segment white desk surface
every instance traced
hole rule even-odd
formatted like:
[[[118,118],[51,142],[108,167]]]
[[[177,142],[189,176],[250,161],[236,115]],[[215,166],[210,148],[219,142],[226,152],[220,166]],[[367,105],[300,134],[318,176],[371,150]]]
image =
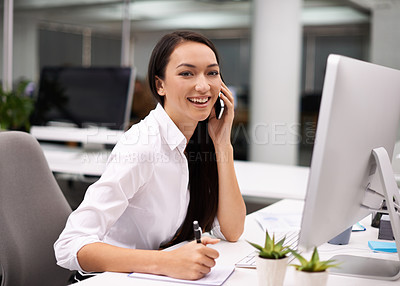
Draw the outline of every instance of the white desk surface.
[[[39,140],[46,140],[64,142],[80,142],[84,144],[116,144],[121,136],[125,133],[121,130],[114,130],[106,128],[96,127],[82,128],[59,126],[31,126],[30,132],[33,136]]]
[[[104,171],[108,157],[111,151],[109,150],[88,152],[84,152],[82,148],[63,146],[64,145],[48,144],[45,143],[41,145],[50,168],[54,172],[82,176],[86,175],[93,176],[100,176]]]
[[[321,259],[327,259],[336,254],[349,254],[394,260],[398,260],[397,253],[387,254],[375,253],[370,250],[367,245],[367,240],[377,240],[378,230],[370,226],[370,216],[362,221],[363,225],[367,227],[366,231],[352,233],[349,244],[344,246],[325,244],[319,247],[319,252]],[[235,243],[231,243],[223,241],[213,246],[219,251],[220,256],[217,260],[218,264],[232,265],[254,250],[244,239],[260,243],[264,240],[264,234],[260,227],[254,219],[254,213],[247,216],[244,233],[239,241]],[[126,273],[113,273],[107,272],[73,285],[88,286],[116,285],[120,286],[129,285],[141,285],[145,286],[149,285],[186,285],[183,283],[175,284],[168,282],[163,282],[133,278],[129,278]],[[335,286],[339,285],[344,286],[357,285],[372,286],[399,285],[400,281],[386,281],[342,276],[329,274],[328,282],[327,286]],[[232,286],[255,285],[258,283],[256,269],[251,269],[237,268],[224,284],[224,286]],[[284,213],[288,210],[301,212],[304,201],[296,200],[283,200],[266,208],[270,211]],[[288,267],[284,283],[285,286],[295,286],[294,274],[294,267]]]
[[[238,180],[239,186],[242,192],[243,196],[253,197],[257,199],[267,198],[278,199],[288,198],[291,199],[304,199],[308,180],[309,168],[305,167],[281,165],[243,161],[235,161],[235,168]],[[51,144],[41,144],[46,158],[52,171],[55,172],[80,176],[88,175],[93,176],[99,176],[103,173],[110,151],[92,152],[83,152],[80,148]]]
[[[235,168],[239,186],[244,196],[263,197],[282,199],[305,199],[309,173],[309,168],[305,167],[285,165],[280,165],[246,161],[235,161]]]

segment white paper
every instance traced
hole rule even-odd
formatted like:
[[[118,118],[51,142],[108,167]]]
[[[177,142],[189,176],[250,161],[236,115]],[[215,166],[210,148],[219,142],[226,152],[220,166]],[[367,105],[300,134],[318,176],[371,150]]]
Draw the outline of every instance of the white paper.
[[[233,265],[231,266],[219,266],[218,264],[212,268],[210,272],[202,278],[197,280],[189,280],[177,279],[166,276],[157,275],[140,273],[133,273],[129,274],[129,277],[163,281],[179,283],[199,285],[212,285],[217,286],[222,285],[235,269]]]
[[[267,229],[271,236],[273,232],[274,233],[281,233],[298,230],[300,229],[301,221],[301,215],[296,213],[290,214],[276,214],[261,212],[256,216],[256,220],[260,225],[265,233]]]

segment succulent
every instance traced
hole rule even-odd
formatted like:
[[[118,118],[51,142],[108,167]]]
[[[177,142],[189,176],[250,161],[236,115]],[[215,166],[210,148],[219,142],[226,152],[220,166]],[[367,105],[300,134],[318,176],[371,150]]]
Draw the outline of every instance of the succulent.
[[[300,263],[300,265],[295,264],[291,264],[290,266],[294,266],[298,271],[313,272],[322,272],[331,267],[336,267],[340,264],[334,264],[336,260],[332,260],[320,261],[319,256],[317,249],[315,246],[312,256],[310,260],[306,260],[304,257],[294,250],[290,250],[295,257],[297,258]]]
[[[276,243],[275,242],[275,236],[274,234],[271,238],[267,230],[266,232],[266,236],[265,243],[264,247],[263,247],[259,245],[248,241],[252,246],[259,250],[259,256],[263,258],[272,259],[278,259],[285,258],[290,251],[291,253],[291,249],[287,246],[283,245],[286,237],[282,238],[281,240]]]

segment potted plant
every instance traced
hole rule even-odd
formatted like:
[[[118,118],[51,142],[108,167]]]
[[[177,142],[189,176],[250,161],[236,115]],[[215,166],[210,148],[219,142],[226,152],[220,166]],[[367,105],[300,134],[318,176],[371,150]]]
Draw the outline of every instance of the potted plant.
[[[267,230],[264,247],[254,243],[249,242],[252,246],[259,250],[259,254],[256,258],[256,265],[258,277],[259,285],[262,286],[282,286],[286,272],[288,260],[287,254],[292,250],[288,246],[284,246],[285,237],[279,241],[275,243],[275,234],[271,238]]]
[[[294,250],[291,250],[292,254],[297,258],[300,264],[292,264],[289,266],[294,266],[297,271],[295,271],[296,279],[298,285],[309,286],[323,286],[327,284],[328,274],[327,269],[331,267],[338,267],[334,260],[330,260],[320,261],[318,252],[315,246],[310,260],[306,260],[304,257]]]
[[[17,86],[16,90],[8,91],[3,91],[1,84],[0,87],[0,130],[6,130],[8,129],[29,131],[30,127],[30,115],[34,107],[34,103],[32,97],[26,95],[29,83],[28,81],[21,81]]]

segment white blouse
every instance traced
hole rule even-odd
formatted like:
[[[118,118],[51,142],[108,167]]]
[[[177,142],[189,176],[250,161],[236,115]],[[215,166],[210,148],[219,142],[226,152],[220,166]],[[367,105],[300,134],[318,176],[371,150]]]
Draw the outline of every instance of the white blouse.
[[[121,247],[136,249],[159,249],[160,245],[170,241],[183,222],[186,215],[190,197],[188,187],[188,163],[184,153],[186,145],[186,139],[164,110],[160,104],[145,119],[130,128],[122,137],[113,150],[108,161],[106,169],[100,179],[89,187],[81,204],[69,217],[65,228],[54,245],[57,262],[59,266],[72,270],[82,270],[77,259],[77,253],[84,245],[96,242],[102,242]],[[212,234],[223,239],[217,219],[215,218]]]

